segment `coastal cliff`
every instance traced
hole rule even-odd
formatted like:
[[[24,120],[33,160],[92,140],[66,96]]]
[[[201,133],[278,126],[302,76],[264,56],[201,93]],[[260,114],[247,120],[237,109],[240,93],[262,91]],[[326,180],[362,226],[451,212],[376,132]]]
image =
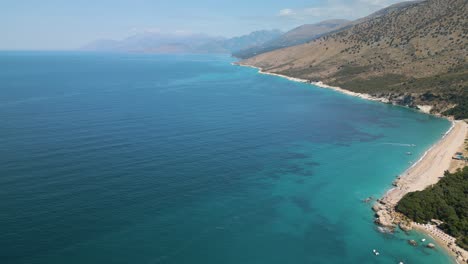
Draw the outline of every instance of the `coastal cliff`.
[[[468,114],[466,103],[468,99],[468,67],[467,60],[468,33],[467,0],[430,0],[409,4],[402,8],[390,11],[381,16],[375,17],[339,31],[328,34],[305,44],[268,52],[245,60],[240,63],[261,68],[263,71],[313,81],[320,81],[329,85],[342,87],[352,92],[368,94],[395,104],[416,108],[421,105],[429,105],[431,113],[450,114],[450,109],[455,109],[456,117],[460,119],[467,118]]]

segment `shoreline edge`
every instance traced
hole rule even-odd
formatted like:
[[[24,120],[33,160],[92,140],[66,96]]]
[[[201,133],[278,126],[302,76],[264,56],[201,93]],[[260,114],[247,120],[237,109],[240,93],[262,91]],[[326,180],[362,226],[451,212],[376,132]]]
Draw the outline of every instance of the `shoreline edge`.
[[[395,211],[395,207],[399,200],[407,193],[424,189],[438,182],[443,175],[443,172],[450,169],[450,165],[452,154],[456,152],[459,148],[463,146],[467,135],[467,124],[463,121],[456,121],[450,118],[430,113],[432,106],[418,105],[418,111],[425,114],[430,114],[450,120],[452,125],[437,142],[430,147],[420,158],[400,175],[397,178],[393,183],[394,187],[390,189],[376,202],[372,208],[376,213],[377,217],[375,222],[385,228],[393,229],[397,226],[406,231],[414,229],[432,238],[453,258],[456,263],[468,263],[468,252],[455,244],[455,239],[442,231],[433,225],[423,225],[411,221],[403,215]],[[284,78],[295,82],[308,83],[318,87],[333,90],[351,96],[367,100],[379,102],[387,104],[392,104],[389,100],[385,98],[374,97],[369,94],[359,93],[346,90],[342,88],[324,84],[320,81],[314,82],[304,79],[297,78],[275,73],[265,72],[262,68],[234,61],[233,65],[257,69],[260,74],[275,76]],[[435,158],[439,161],[435,167]],[[427,178],[422,176],[432,176]],[[446,150],[449,146],[450,151]],[[441,167],[440,163],[444,163]]]

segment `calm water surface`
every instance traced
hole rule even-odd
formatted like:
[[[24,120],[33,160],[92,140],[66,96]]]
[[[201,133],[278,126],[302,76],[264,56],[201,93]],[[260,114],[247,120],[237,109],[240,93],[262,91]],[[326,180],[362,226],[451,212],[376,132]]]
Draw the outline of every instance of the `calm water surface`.
[[[405,240],[422,238],[417,234],[383,235],[376,230],[370,205],[361,200],[370,196],[379,197],[389,188],[393,179],[414,161],[450,127],[447,121],[402,108],[366,101],[309,85],[258,74],[254,69],[232,66],[230,57],[193,55],[175,56],[42,52],[2,52],[0,56],[0,255],[0,263],[201,263],[205,264],[294,263],[449,263],[449,257],[442,251],[409,246]],[[380,256],[373,256],[372,249],[380,250]]]

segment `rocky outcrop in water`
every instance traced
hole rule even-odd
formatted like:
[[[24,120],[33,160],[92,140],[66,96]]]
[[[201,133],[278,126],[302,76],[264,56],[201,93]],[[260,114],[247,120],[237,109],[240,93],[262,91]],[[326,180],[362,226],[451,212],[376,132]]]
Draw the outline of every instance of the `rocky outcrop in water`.
[[[404,231],[408,231],[412,230],[412,225],[411,221],[401,214],[395,211],[393,206],[384,202],[383,200],[377,200],[377,202],[373,205],[372,209],[376,214],[375,223],[392,231],[394,231],[397,226]]]

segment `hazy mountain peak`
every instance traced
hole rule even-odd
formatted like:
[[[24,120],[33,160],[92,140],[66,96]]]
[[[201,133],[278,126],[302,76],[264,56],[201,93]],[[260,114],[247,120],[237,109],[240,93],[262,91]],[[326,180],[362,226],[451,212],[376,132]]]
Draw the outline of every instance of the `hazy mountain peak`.
[[[327,20],[323,21],[313,24],[305,24],[295,28],[272,40],[247,49],[236,52],[234,54],[236,57],[245,58],[257,55],[258,54],[277,49],[297,45],[302,44],[309,41],[314,39],[326,33],[337,29],[347,24],[350,21],[343,19],[335,19],[331,20]]]
[[[120,40],[97,40],[83,47],[82,50],[125,52],[141,52],[164,53],[229,53],[263,43],[281,35],[283,33],[278,30],[260,30],[252,32],[246,35],[230,38],[218,37],[200,33],[184,32],[175,32],[171,33],[155,30],[140,32]]]

